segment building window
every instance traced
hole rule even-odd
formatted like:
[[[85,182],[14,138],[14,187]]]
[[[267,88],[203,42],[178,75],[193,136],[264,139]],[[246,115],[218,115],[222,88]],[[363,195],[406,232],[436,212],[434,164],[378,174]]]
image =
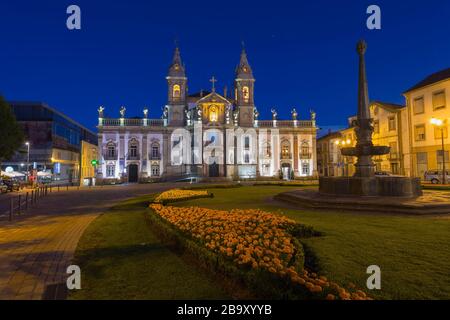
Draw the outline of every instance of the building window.
[[[396,129],[396,127],[395,116],[392,116],[388,118],[388,125],[389,131],[395,131]]]
[[[218,120],[218,115],[217,108],[213,106],[214,107],[210,107],[209,112],[209,117],[211,122],[217,122]]]
[[[137,157],[137,147],[136,145],[132,145],[130,148],[130,156],[133,157]]]
[[[245,137],[244,140],[244,147],[247,151],[250,147],[250,139],[249,137]]]
[[[416,125],[415,128],[415,141],[425,141],[426,137],[425,130],[425,125],[421,124],[423,125]]]
[[[154,176],[159,176],[160,174],[160,170],[159,166],[152,166],[151,169],[151,175]]]
[[[442,139],[442,134],[444,139],[447,139],[448,135],[448,133],[447,126],[443,126],[442,128],[435,126],[434,127],[434,133],[435,139]]]
[[[248,152],[246,155],[245,153],[244,159],[244,163],[248,164],[249,162],[250,164],[250,160]]]
[[[290,150],[289,145],[288,143],[284,143],[282,146],[282,153],[281,155],[283,159],[289,159],[290,157]]]
[[[445,92],[444,90],[441,91],[433,93],[432,101],[433,105],[433,110],[437,110],[440,109],[445,108],[446,105]]]
[[[155,144],[153,144],[151,150],[151,158],[154,159],[159,159],[160,155],[159,149],[159,145]]]
[[[379,132],[379,121],[377,120],[373,122],[375,123],[373,125],[374,129],[374,133],[378,134]]]
[[[267,143],[265,147],[265,153],[266,157],[271,157],[271,148],[270,144]]]
[[[302,163],[302,174],[308,176],[310,175],[310,170],[309,170],[310,168],[309,163],[305,162],[306,163]]]
[[[115,165],[107,165],[106,168],[106,176],[109,177],[114,177],[115,175]]]
[[[249,101],[250,96],[249,95],[249,87],[245,86],[244,86],[242,90],[243,99],[245,103],[248,103]]]
[[[181,89],[180,85],[177,85],[177,84],[173,86],[173,98],[175,99],[179,99],[181,96]]]
[[[308,155],[310,152],[309,144],[307,142],[303,142],[301,146],[301,153],[304,155]]]
[[[115,151],[115,146],[113,145],[108,145],[107,150],[107,156],[110,157],[115,157],[116,152]]]
[[[390,158],[391,160],[398,159],[398,153],[397,142],[391,142],[390,144],[389,142],[390,150]]]
[[[443,166],[443,151],[441,150],[437,150],[436,152],[437,160],[438,170],[442,170]],[[449,168],[449,151],[445,151],[445,162],[446,168]]]
[[[424,113],[424,99],[423,97],[419,97],[419,98],[414,99],[413,104],[413,110],[414,114],[420,114]]]
[[[428,170],[428,164],[427,153],[425,152],[420,152],[416,154],[417,160],[417,169],[419,176],[423,177],[424,173]]]

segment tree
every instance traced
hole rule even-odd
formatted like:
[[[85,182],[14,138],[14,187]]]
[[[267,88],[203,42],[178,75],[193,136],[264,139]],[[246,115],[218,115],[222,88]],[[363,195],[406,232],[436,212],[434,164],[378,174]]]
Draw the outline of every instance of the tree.
[[[0,94],[0,168],[2,161],[12,158],[15,153],[22,145],[24,141],[24,134],[20,126],[17,122],[15,116],[10,107],[3,97]]]

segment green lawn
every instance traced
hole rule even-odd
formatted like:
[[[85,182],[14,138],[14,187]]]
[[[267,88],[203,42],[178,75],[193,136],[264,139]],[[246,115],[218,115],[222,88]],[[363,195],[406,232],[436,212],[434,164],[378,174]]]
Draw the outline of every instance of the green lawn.
[[[229,298],[221,288],[216,285],[213,279],[190,264],[163,245],[149,228],[145,221],[146,203],[150,197],[142,197],[121,204],[97,218],[88,228],[81,239],[76,252],[75,263],[81,267],[82,277],[82,290],[72,293],[69,299],[224,299]]]
[[[173,204],[179,206],[191,205],[221,209],[244,208],[258,208],[286,215],[323,233],[321,237],[302,240],[307,249],[312,252],[320,273],[343,285],[353,282],[363,289],[367,278],[366,269],[371,264],[380,265],[382,273],[382,291],[369,293],[374,297],[385,299],[450,299],[450,218],[388,216],[360,213],[313,211],[281,208],[267,199],[278,193],[295,189],[295,187],[260,186],[209,190],[215,194],[215,198],[199,199]],[[147,209],[144,197],[123,203],[99,217],[90,225],[80,241],[76,254],[76,262],[82,269],[82,290],[71,295],[72,299],[218,299],[229,297],[208,274],[164,246],[146,225],[145,213]]]
[[[386,216],[362,213],[331,212],[300,210],[280,208],[266,200],[271,196],[280,192],[292,190],[292,187],[265,187],[259,186],[228,189],[210,189],[215,195],[214,199],[199,199],[175,204],[180,206],[191,205],[221,209],[244,208],[258,208],[286,215],[304,224],[311,225],[317,230],[323,232],[325,236],[304,240],[304,244],[313,251],[321,273],[342,284],[353,282],[364,289],[367,277],[366,268],[373,264],[380,266],[382,273],[382,291],[370,293],[373,297],[387,299],[450,299],[450,218],[417,217],[407,216]]]

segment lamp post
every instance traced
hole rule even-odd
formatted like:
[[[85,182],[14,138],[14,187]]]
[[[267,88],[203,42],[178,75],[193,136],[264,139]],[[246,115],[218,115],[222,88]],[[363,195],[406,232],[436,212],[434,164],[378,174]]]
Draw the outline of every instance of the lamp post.
[[[27,182],[29,182],[29,169],[30,153],[30,144],[31,143],[27,142],[25,144],[27,147],[27,168],[26,166],[27,170]]]
[[[442,119],[432,118],[430,121],[431,124],[439,128],[441,133],[442,154],[442,183],[445,184],[446,184],[446,177],[445,158],[444,138],[444,122]]]
[[[342,167],[341,176],[346,176],[345,163],[345,155],[344,157],[340,151],[339,154],[338,163],[338,167]],[[335,143],[338,148],[343,147],[344,147],[348,144],[350,144],[348,141],[344,140],[337,140]]]

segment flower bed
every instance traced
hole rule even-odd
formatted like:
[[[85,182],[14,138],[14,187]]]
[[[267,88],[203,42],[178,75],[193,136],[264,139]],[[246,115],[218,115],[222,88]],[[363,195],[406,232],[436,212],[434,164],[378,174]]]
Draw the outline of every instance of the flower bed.
[[[237,277],[258,294],[275,299],[289,298],[348,299],[364,300],[368,298],[364,292],[355,289],[351,292],[337,284],[304,269],[304,258],[303,247],[294,235],[311,235],[311,230],[286,217],[258,210],[244,210],[238,209],[227,211],[195,207],[176,207],[163,205],[160,199],[150,205],[157,216],[152,220],[163,228],[165,232],[174,235],[186,247],[208,265],[223,272],[232,277]],[[175,190],[178,198],[186,199],[188,193],[180,194],[179,190]],[[201,194],[190,193],[193,198]]]
[[[183,201],[200,198],[204,198],[213,197],[213,194],[209,193],[205,190],[189,190],[175,189],[171,189],[160,194],[155,198],[154,202],[157,203],[166,204],[175,202],[179,201]]]

